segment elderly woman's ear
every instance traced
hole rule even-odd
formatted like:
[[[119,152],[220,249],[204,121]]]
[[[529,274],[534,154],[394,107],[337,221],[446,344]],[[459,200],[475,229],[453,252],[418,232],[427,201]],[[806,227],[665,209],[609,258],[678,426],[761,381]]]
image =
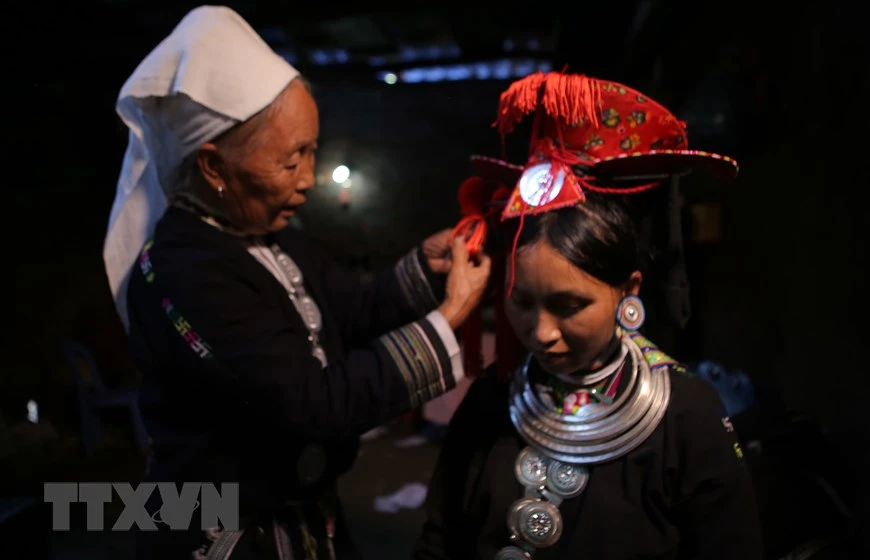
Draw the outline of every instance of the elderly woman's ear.
[[[201,146],[197,154],[197,165],[206,184],[216,192],[221,192],[226,186],[226,159],[214,143],[208,142]]]

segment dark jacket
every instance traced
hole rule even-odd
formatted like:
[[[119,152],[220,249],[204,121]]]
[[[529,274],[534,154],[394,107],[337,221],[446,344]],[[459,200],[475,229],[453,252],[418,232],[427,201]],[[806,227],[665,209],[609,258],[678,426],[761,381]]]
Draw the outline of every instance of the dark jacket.
[[[456,386],[447,340],[425,316],[441,300],[443,289],[416,250],[366,288],[335,264],[299,233],[289,228],[272,237],[303,271],[307,292],[317,301],[324,319],[320,339],[330,361],[325,370],[311,353],[307,329],[283,286],[235,239],[185,210],[170,207],[133,270],[128,294],[132,354],[145,380],[140,393],[141,410],[153,442],[153,461],[147,479],[152,481],[239,482],[242,520],[256,518],[292,502],[311,502],[330,492],[337,477],[349,468],[357,454],[359,435]]]
[[[560,507],[564,522],[563,534],[554,546],[536,551],[535,560],[570,560],[690,559],[754,560],[763,558],[760,528],[748,472],[741,460],[742,453],[715,391],[702,380],[671,371],[671,400],[663,420],[647,440],[625,456],[606,463],[591,466],[588,485],[581,495],[564,501]],[[452,421],[428,494],[427,511],[428,518],[414,554],[416,560],[492,559],[498,550],[510,543],[506,517],[509,506],[524,493],[514,474],[514,460],[525,445],[508,418],[508,386],[487,375],[474,382]]]

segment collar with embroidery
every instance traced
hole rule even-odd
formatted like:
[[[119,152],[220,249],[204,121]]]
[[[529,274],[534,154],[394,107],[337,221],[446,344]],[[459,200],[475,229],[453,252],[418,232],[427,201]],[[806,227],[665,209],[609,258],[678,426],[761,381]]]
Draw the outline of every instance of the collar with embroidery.
[[[584,406],[595,402],[603,404],[611,404],[617,392],[624,367],[624,363],[614,374],[592,386],[579,388],[567,385],[553,376],[547,376],[546,383],[536,384],[538,395],[552,406],[559,414],[567,416],[575,414]]]

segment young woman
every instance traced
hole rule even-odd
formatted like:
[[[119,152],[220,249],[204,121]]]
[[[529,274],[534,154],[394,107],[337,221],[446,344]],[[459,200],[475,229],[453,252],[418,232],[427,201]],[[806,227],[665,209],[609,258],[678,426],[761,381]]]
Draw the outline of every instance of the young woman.
[[[639,333],[644,318],[637,239],[632,221],[614,193],[639,191],[659,184],[649,177],[666,177],[701,164],[700,158],[716,159],[718,169],[727,175],[731,160],[681,150],[685,142],[685,127],[661,106],[625,86],[578,76],[537,75],[513,85],[503,96],[499,123],[536,111],[530,159],[502,212],[506,256],[504,311],[513,333],[528,353],[507,384],[491,371],[477,379],[453,419],[429,491],[426,524],[414,554],[417,560],[476,558],[497,559],[762,558],[763,548],[751,484],[735,434],[715,390],[691,374]],[[631,155],[630,168],[606,167],[621,159],[620,154]]]

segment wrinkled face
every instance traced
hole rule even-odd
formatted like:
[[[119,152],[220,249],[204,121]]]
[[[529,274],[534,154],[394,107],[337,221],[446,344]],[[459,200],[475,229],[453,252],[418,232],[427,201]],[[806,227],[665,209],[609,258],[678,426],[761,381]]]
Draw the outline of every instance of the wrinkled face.
[[[615,334],[617,308],[622,296],[629,294],[637,294],[640,283],[640,272],[635,272],[624,287],[613,287],[591,276],[571,263],[546,242],[540,241],[517,250],[515,258],[515,276],[513,288],[505,303],[507,316],[516,335],[535,357],[543,369],[555,375],[568,375],[591,366],[610,344]],[[508,266],[506,282],[510,282],[510,266]]]
[[[221,207],[235,226],[249,233],[258,234],[280,230],[287,226],[289,220],[306,200],[306,192],[315,185],[314,169],[319,129],[318,111],[315,101],[303,84],[296,80],[277,99],[252,140],[257,144],[242,158],[227,158],[221,174],[226,183]]]

